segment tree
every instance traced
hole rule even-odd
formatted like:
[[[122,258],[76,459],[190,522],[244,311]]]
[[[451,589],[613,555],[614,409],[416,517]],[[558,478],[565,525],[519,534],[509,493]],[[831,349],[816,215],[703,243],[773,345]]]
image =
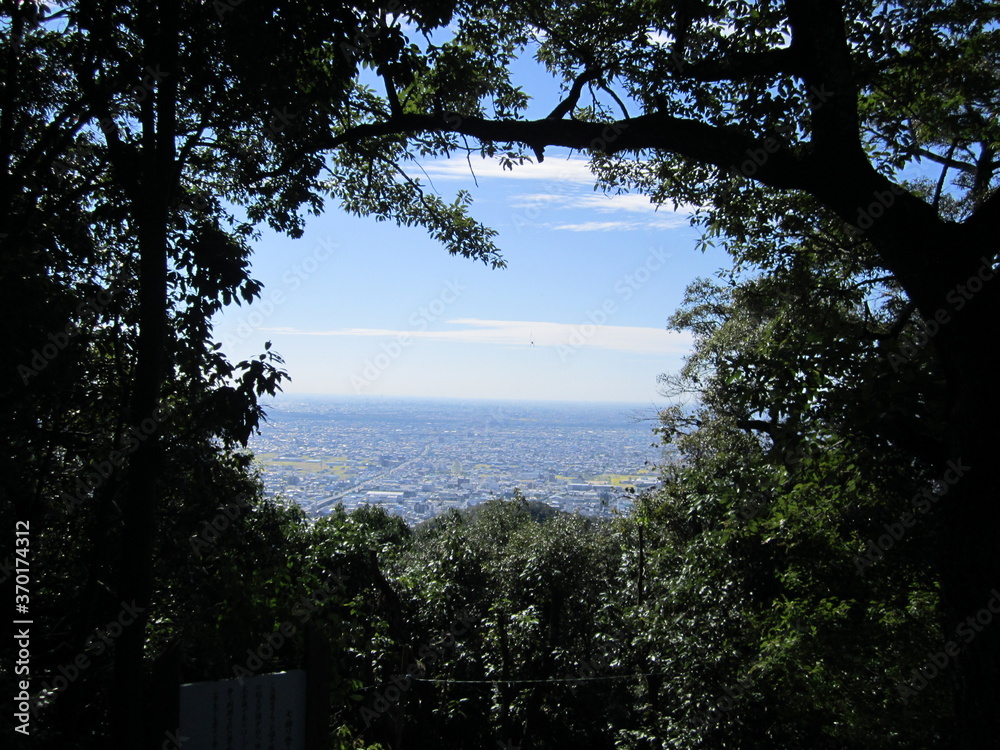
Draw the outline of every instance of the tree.
[[[934,480],[933,451],[912,451],[909,441],[914,424],[934,434],[942,416],[928,409],[941,385],[926,351],[913,353],[910,378],[897,375],[885,350],[895,351],[895,328],[901,302],[896,294],[872,294],[881,279],[866,277],[851,253],[839,251],[836,235],[829,244],[807,246],[768,273],[718,284],[704,279],[693,285],[671,325],[694,332],[697,346],[680,374],[663,378],[665,395],[698,394],[698,403],[665,411],[661,433],[679,449],[682,460],[665,472],[665,488],[642,507],[666,539],[651,556],[659,592],[637,616],[651,624],[641,642],[674,667],[660,710],[659,734],[682,746],[948,747],[954,707],[945,676],[910,687],[914,675],[940,647],[936,636],[938,593],[934,572],[934,503],[921,492]]]
[[[940,410],[948,415],[933,462],[937,476],[964,475],[942,503],[938,530],[944,635],[987,605],[999,576],[1000,508],[993,499],[992,457],[997,448],[998,404],[992,393],[992,364],[1000,343],[995,325],[1000,297],[996,282],[998,101],[992,83],[998,61],[996,4],[933,0],[881,3],[829,0],[752,3],[735,0],[676,3],[491,4],[460,5],[453,39],[407,48],[376,70],[387,95],[359,109],[322,143],[338,151],[337,166],[353,176],[358,154],[379,151],[395,162],[422,155],[463,150],[465,138],[478,139],[482,153],[515,162],[555,146],[590,151],[596,173],[605,188],[639,190],[655,201],[701,205],[699,220],[709,233],[787,256],[810,229],[782,212],[790,196],[809,200],[822,215],[853,235],[852,251],[866,270],[890,276],[926,324],[928,345],[944,378]],[[959,747],[979,747],[992,741],[1000,727],[992,707],[1000,701],[1000,631],[983,630],[957,658]],[[503,65],[528,47],[551,74],[563,82],[568,94],[545,119],[524,120],[525,97]],[[941,167],[937,190],[926,196],[903,186],[901,176],[907,168],[926,163]],[[948,215],[949,196],[960,197],[961,215]],[[593,93],[586,106],[580,103],[584,89]]]
[[[539,747],[608,747],[630,723],[631,693],[637,681],[624,642],[620,600],[622,588],[619,540],[610,524],[559,512],[541,515],[516,491],[513,500],[491,500],[467,512],[451,514],[417,533],[401,562],[399,577],[416,644],[436,644],[458,618],[463,624],[452,645],[433,655],[424,645],[409,653],[408,660],[426,654],[426,671],[398,707],[397,725],[417,728],[425,743],[443,746],[509,744]]]
[[[130,747],[146,738],[145,705],[147,624],[163,573],[156,560],[172,530],[163,515],[214,508],[238,497],[183,496],[192,472],[173,473],[179,455],[252,480],[247,460],[232,459],[262,418],[258,396],[275,393],[284,378],[280,358],[270,351],[234,366],[213,342],[211,318],[225,304],[251,301],[260,293],[246,260],[258,225],[299,236],[305,211],[321,210],[323,155],[301,146],[329,132],[338,120],[359,64],[339,46],[366,37],[368,18],[377,16],[388,31],[365,46],[370,54],[387,56],[400,39],[374,4],[351,6],[285,1],[261,4],[82,0],[53,7],[13,1],[0,4],[0,57],[4,82],[0,103],[0,194],[3,267],[0,298],[13,330],[0,387],[0,409],[13,449],[3,455],[3,510],[31,522],[39,541],[52,539],[52,557],[39,556],[40,608],[58,621],[58,583],[67,581],[60,563],[74,561],[73,632],[64,645],[73,652],[107,610],[133,601],[138,615],[114,645],[112,747]],[[461,250],[450,228],[463,222],[463,207],[404,203],[385,207],[384,217],[434,225],[449,249]],[[448,21],[449,5],[430,3],[406,12],[425,31]],[[243,483],[209,485],[228,493]],[[73,549],[63,560],[55,551]]]

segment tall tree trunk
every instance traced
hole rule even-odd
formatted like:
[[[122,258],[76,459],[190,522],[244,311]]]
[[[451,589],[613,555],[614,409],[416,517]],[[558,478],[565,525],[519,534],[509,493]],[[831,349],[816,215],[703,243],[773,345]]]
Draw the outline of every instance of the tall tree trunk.
[[[939,347],[948,380],[950,465],[943,478],[956,480],[940,500],[939,518],[931,520],[941,523],[941,562],[945,645],[951,640],[962,649],[956,659],[953,675],[941,674],[935,679],[953,679],[957,684],[956,700],[957,748],[994,747],[1000,734],[1000,602],[1000,500],[995,472],[1000,430],[1000,402],[997,398],[997,365],[1000,346],[1000,272],[994,272],[977,293],[973,281],[961,292],[951,295],[952,320],[939,332]],[[988,250],[986,258],[984,277],[991,272],[993,250]]]
[[[948,421],[944,434],[948,452],[936,478],[941,482],[933,514],[926,521],[935,525],[936,550],[941,586],[941,654],[930,666],[906,665],[916,690],[922,689],[921,680],[949,680],[954,686],[956,728],[951,746],[965,750],[996,746],[1000,724],[1000,613],[988,611],[989,605],[1000,611],[1000,564],[1000,509],[993,467],[1000,442],[1000,403],[996,396],[996,368],[1000,344],[1000,272],[994,269],[998,243],[990,221],[943,222],[927,206],[902,206],[903,220],[884,227],[872,239],[886,268],[892,271],[918,308],[945,378]]]
[[[141,447],[132,455],[121,500],[122,538],[118,569],[118,593],[122,606],[131,606],[136,613],[134,622],[124,629],[116,645],[112,705],[111,747],[120,750],[159,746],[154,737],[147,737],[144,649],[150,604],[152,599],[158,499],[162,489],[162,452],[160,426],[154,416],[161,412],[160,400],[166,372],[165,354],[168,341],[167,263],[169,209],[176,179],[176,151],[175,146],[178,37],[178,4],[168,0],[145,9],[150,16],[144,20],[145,70],[166,70],[165,80],[146,79],[140,113],[142,128],[139,184],[131,199],[138,225],[139,273],[139,332],[135,375],[129,405],[129,422],[133,436],[143,436]]]
[[[154,429],[131,459],[121,505],[121,548],[118,564],[118,595],[121,606],[131,606],[137,613],[135,621],[123,630],[115,649],[114,685],[112,699],[112,747],[122,749],[140,747],[144,732],[144,704],[145,680],[143,660],[146,626],[153,587],[153,559],[156,530],[156,511],[161,458],[159,435]],[[140,241],[140,330],[136,374],[129,420],[136,434],[144,434],[142,423],[157,411],[163,372],[163,352],[166,341],[166,269],[165,236],[154,228],[143,232]]]

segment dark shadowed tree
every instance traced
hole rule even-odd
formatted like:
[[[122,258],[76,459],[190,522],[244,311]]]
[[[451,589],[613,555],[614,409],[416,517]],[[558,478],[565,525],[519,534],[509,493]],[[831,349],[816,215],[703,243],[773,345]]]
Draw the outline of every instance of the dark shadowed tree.
[[[373,35],[368,20],[388,21],[375,4],[149,2],[119,3],[85,0],[52,6],[11,1],[0,4],[0,241],[0,298],[12,331],[0,385],[0,415],[11,445],[1,459],[3,506],[14,517],[29,520],[39,539],[53,538],[53,557],[37,570],[53,620],[70,628],[53,636],[72,656],[93,626],[133,601],[139,615],[114,644],[112,746],[133,747],[145,736],[146,626],[162,568],[156,564],[171,525],[163,520],[183,506],[191,473],[175,473],[181,456],[252,478],[248,461],[231,457],[259,423],[258,396],[275,392],[284,376],[279,359],[269,351],[240,364],[229,363],[212,338],[211,317],[227,303],[253,301],[261,287],[249,275],[248,256],[257,225],[299,236],[305,212],[318,212],[326,195],[319,180],[327,165],[316,149],[302,148],[335,128],[360,66],[341,46],[361,41],[368,54],[389,58],[398,51],[399,31]],[[463,205],[430,205],[413,199],[385,207],[385,218],[430,224],[451,250],[473,254],[462,241]],[[70,529],[81,579],[62,604],[75,604],[67,618],[60,611],[58,534]],[[413,27],[426,30],[448,22],[449,4],[406,10]],[[236,479],[213,486],[231,497],[189,496],[188,514],[230,501],[245,488]],[[483,259],[496,258],[480,245]]]

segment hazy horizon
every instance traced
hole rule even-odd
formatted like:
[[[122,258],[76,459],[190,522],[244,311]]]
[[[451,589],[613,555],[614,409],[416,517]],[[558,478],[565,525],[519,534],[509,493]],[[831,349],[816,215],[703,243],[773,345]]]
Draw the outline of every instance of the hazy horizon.
[[[553,154],[541,164],[525,164],[505,172],[492,162],[474,162],[478,186],[465,159],[443,159],[423,166],[444,196],[464,188],[474,194],[473,215],[498,231],[497,242],[508,265],[502,270],[449,254],[423,230],[360,219],[334,209],[311,219],[297,241],[264,230],[252,257],[253,276],[264,285],[260,299],[250,305],[232,305],[215,317],[215,335],[232,361],[255,357],[269,340],[292,378],[284,391],[303,394],[479,398],[508,400],[642,403],[658,399],[657,375],[680,370],[695,341],[691,333],[668,330],[666,322],[682,301],[689,283],[732,265],[724,249],[695,250],[699,231],[689,225],[690,209],[658,207],[641,195],[605,195],[595,192],[585,157]]]

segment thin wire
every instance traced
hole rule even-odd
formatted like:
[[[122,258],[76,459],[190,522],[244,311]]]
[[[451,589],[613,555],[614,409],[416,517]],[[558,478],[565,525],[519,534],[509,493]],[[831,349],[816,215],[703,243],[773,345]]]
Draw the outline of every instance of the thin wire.
[[[627,675],[621,675],[590,677],[540,679],[526,679],[506,680],[502,679],[488,680],[462,680],[431,678],[422,678],[408,675],[404,678],[418,682],[445,684],[469,684],[492,685],[502,684],[507,685],[559,683],[576,683],[593,681],[626,680],[642,677],[667,677],[669,673],[635,673]],[[370,685],[359,689],[368,689],[378,687],[378,685]]]
[[[591,681],[631,679],[649,675],[634,674],[626,675],[596,677],[562,678],[527,680],[461,680],[410,678],[422,682],[449,684],[504,684],[508,685],[523,684],[568,683]]]

